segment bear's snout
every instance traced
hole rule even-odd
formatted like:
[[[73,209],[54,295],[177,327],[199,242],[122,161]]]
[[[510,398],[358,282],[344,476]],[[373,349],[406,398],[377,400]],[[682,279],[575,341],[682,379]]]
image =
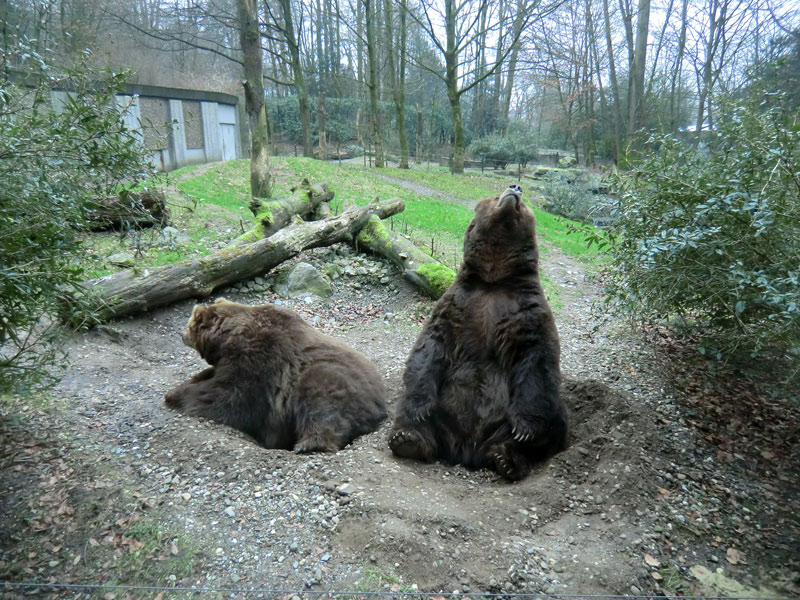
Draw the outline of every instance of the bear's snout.
[[[518,207],[521,200],[522,192],[521,187],[516,185],[512,185],[504,191],[499,200],[498,204],[498,208],[502,209],[511,203],[514,208]]]
[[[183,344],[189,347],[194,349],[194,345],[191,333],[189,328],[187,327],[183,332],[181,337]]]

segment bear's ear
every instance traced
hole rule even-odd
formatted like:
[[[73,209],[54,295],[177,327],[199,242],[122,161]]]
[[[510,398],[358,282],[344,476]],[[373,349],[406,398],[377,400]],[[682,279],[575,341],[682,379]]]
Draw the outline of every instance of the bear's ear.
[[[201,325],[205,326],[217,320],[220,316],[214,308],[214,305],[196,305],[191,315],[190,322],[196,325]]]

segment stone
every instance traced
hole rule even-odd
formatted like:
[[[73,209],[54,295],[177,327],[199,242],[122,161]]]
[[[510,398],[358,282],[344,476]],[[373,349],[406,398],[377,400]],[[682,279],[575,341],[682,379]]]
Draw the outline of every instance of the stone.
[[[167,226],[162,229],[158,239],[159,243],[172,247],[185,245],[191,243],[191,238],[185,233],[171,226]]]
[[[135,266],[135,262],[134,258],[131,254],[127,253],[117,253],[108,257],[107,259],[110,264],[117,267],[124,268],[131,268]]]
[[[333,291],[332,286],[325,276],[309,263],[304,262],[300,262],[291,270],[286,281],[286,294],[290,297],[294,298],[304,294],[312,294],[322,297],[328,297],[332,295]]]
[[[235,512],[233,508],[233,507],[228,506],[225,510],[224,512],[227,516],[232,518],[235,517]]]
[[[346,483],[336,488],[336,492],[340,495],[344,496],[348,496],[354,493],[356,489],[352,483]]]

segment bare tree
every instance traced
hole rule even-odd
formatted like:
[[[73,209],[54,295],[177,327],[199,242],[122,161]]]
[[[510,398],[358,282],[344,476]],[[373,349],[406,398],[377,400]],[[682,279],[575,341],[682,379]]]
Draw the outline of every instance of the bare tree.
[[[408,145],[405,124],[405,87],[406,17],[407,8],[405,0],[401,0],[399,8],[399,22],[397,42],[393,33],[395,29],[394,17],[392,7],[392,0],[384,0],[385,37],[387,57],[387,69],[394,102],[396,117],[396,125],[400,150],[399,168],[409,169],[408,158]]]
[[[313,155],[311,128],[311,116],[310,105],[302,61],[298,31],[295,26],[291,0],[278,0],[277,4],[278,12],[272,12],[270,1],[265,1],[267,12],[271,17],[270,24],[279,33],[286,45],[288,52],[294,86],[298,99],[301,124],[302,148],[303,156],[309,157]]]
[[[378,101],[379,89],[376,29],[376,15],[375,0],[361,0],[364,5],[364,11],[366,22],[367,56],[369,79],[367,84],[369,92],[371,127],[374,146],[375,166],[381,168],[385,166],[383,140],[378,109]]]
[[[239,29],[244,67],[245,108],[248,115],[251,141],[251,167],[250,172],[251,194],[258,198],[268,198],[271,194],[269,163],[269,148],[264,93],[261,37],[256,0],[237,0],[237,13],[239,21]]]
[[[450,107],[454,133],[454,145],[452,167],[453,173],[464,173],[465,137],[461,103],[462,96],[493,75],[504,63],[517,46],[521,33],[531,21],[552,9],[553,5],[539,5],[537,0],[518,0],[517,10],[503,13],[503,24],[497,18],[487,19],[483,27],[481,17],[485,12],[488,0],[444,0],[444,11],[432,0],[421,0],[419,12],[409,12],[433,44],[444,63],[444,74],[440,64],[433,64],[425,57],[415,56],[416,64],[439,77],[445,84]],[[481,73],[478,63],[468,61],[466,54],[476,39],[494,37],[497,32],[511,28],[513,32],[503,49],[497,50],[499,56],[492,67]]]

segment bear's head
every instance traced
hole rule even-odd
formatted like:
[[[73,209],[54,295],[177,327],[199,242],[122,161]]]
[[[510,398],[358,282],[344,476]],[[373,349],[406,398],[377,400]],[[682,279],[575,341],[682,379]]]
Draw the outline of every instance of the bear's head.
[[[184,344],[196,350],[204,360],[213,365],[217,363],[226,348],[226,342],[235,337],[230,335],[237,330],[241,330],[243,325],[248,320],[240,318],[251,312],[252,307],[221,298],[209,305],[196,305],[193,310],[182,336],[182,340]]]
[[[512,185],[499,195],[485,198],[478,203],[475,209],[475,215],[466,231],[464,242],[464,258],[461,269],[468,275],[476,277],[486,282],[497,282],[513,277],[538,274],[538,251],[535,236],[535,218],[533,212],[522,200],[522,191],[520,186]]]

